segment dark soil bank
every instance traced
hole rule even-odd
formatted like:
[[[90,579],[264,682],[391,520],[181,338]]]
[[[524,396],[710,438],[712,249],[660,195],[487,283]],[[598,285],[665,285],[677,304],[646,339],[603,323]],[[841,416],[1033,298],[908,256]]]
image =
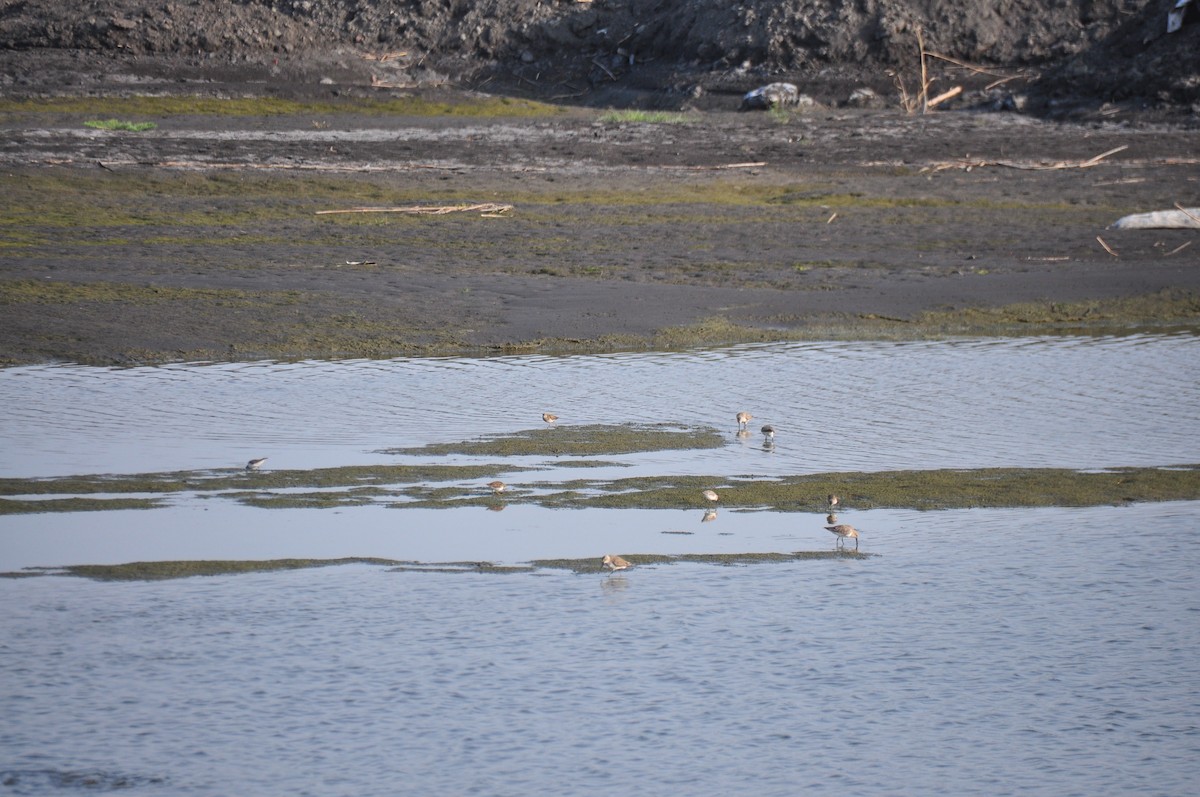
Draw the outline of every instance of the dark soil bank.
[[[1200,204],[1200,131],[1196,123],[1200,10],[1167,35],[1165,3],[879,3],[557,2],[345,2],[143,3],[115,0],[49,9],[9,2],[0,11],[0,188],[7,198],[0,224],[0,363],[53,359],[125,363],[171,360],[381,356],[468,351],[672,346],[825,335],[902,335],[1194,327],[1200,324],[1200,253],[1195,230],[1109,230],[1110,223],[1129,213]],[[911,93],[918,88],[916,30],[930,50],[988,71],[931,60],[932,92],[962,84],[964,93],[928,114],[905,114],[893,70]],[[768,113],[738,113],[742,91],[781,78],[796,82],[815,103]],[[425,215],[320,211],[486,203],[512,205],[504,212]],[[94,130],[84,122],[110,118],[154,124],[150,131]],[[594,106],[678,109],[664,117],[607,114]]]
[[[1179,31],[1167,34],[1167,14],[1177,0],[1002,0],[872,0],[850,3],[839,0],[729,3],[725,0],[485,0],[468,3],[461,0],[246,0],[236,3],[85,0],[75,3],[0,3],[0,47],[7,49],[7,77],[17,88],[73,78],[38,66],[36,54],[65,49],[116,58],[143,72],[302,84],[319,74],[338,80],[375,76],[376,82],[397,85],[446,83],[604,103],[623,100],[665,105],[706,102],[709,94],[741,93],[767,81],[791,79],[822,101],[845,100],[855,84],[892,94],[897,86],[889,70],[905,75],[914,89],[918,81],[917,33],[933,53],[988,68],[990,74],[953,69],[934,90],[950,88],[951,80],[977,87],[961,101],[992,104],[1031,93],[1037,106],[1051,111],[1115,101],[1195,115],[1200,98],[1200,9],[1192,8]],[[85,86],[103,66],[86,58],[75,65],[73,81]],[[356,53],[375,57],[369,65],[357,61]],[[939,76],[950,62],[937,61]]]

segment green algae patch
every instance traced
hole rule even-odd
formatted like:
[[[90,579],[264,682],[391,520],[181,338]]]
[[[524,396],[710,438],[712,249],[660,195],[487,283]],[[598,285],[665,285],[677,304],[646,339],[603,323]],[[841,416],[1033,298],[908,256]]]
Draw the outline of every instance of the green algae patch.
[[[388,449],[384,453],[402,455],[534,456],[599,456],[670,450],[719,448],[725,444],[725,438],[713,427],[687,428],[669,424],[589,425],[572,426],[568,424],[454,443],[433,444],[417,448]]]
[[[101,581],[140,581],[173,579],[197,576],[208,576],[303,569],[349,564],[398,565],[404,562],[389,559],[352,557],[336,559],[221,560],[138,562],[115,565],[74,565],[61,568],[64,573]]]
[[[621,555],[633,566],[627,572],[635,571],[639,566],[656,565],[668,565],[678,563],[693,563],[729,566],[781,563],[805,560],[852,559],[865,559],[876,555],[852,550],[835,549],[824,551],[802,551],[787,553],[772,552],[762,553],[749,552],[743,553],[683,554],[679,555],[639,554]],[[585,559],[557,559],[535,560],[531,563],[535,568],[566,570],[581,574],[596,573],[608,573],[602,563],[602,557],[592,557]]]
[[[421,563],[410,563],[391,568],[387,572],[456,573],[516,574],[533,572],[536,568],[531,565],[499,565],[485,561],[478,562],[457,562],[425,564]]]
[[[769,479],[707,475],[636,477],[602,481],[579,479],[563,482],[510,483],[505,493],[494,495],[484,484],[493,477],[530,468],[489,465],[352,466],[317,470],[184,472],[130,476],[84,476],[38,479],[0,479],[0,510],[0,514],[160,507],[163,495],[188,494],[233,500],[261,508],[331,508],[378,504],[393,508],[499,508],[522,503],[550,508],[661,509],[729,508],[790,512],[826,512],[828,493],[841,495],[841,510],[903,508],[924,510],[1005,507],[1088,506],[1200,499],[1200,464],[1161,467],[1123,467],[1092,471],[1040,468],[945,469],[811,474]],[[515,455],[550,454],[552,449],[518,446]],[[557,434],[569,427],[531,432],[535,437]],[[708,489],[715,490],[720,498],[715,505],[701,494]],[[88,495],[124,493],[138,496],[93,498]],[[674,440],[670,447],[691,447]],[[445,453],[473,453],[455,448]],[[35,495],[50,498],[26,500]]]
[[[957,329],[984,330],[997,334],[1031,327],[1043,332],[1081,330],[1121,330],[1133,323],[1153,323],[1158,326],[1177,324],[1191,326],[1200,320],[1200,295],[1181,289],[1168,289],[1149,295],[1080,302],[1040,302],[1022,303],[993,308],[976,307],[923,313],[913,321],[917,326],[949,333]]]
[[[21,514],[139,509],[151,509],[163,506],[162,499],[146,498],[118,498],[106,499],[73,497],[57,499],[23,500],[0,498],[0,515]]]
[[[600,482],[576,480],[568,484],[544,484],[539,487],[560,490],[537,496],[536,502],[546,506],[570,508],[684,509],[715,506],[702,496],[702,490],[713,489],[720,495],[716,506],[755,510],[825,512],[829,493],[841,495],[842,509],[905,508],[925,510],[1000,507],[1073,506],[1117,505],[1126,503],[1200,499],[1200,464],[1153,468],[1114,468],[1101,471],[1006,468],[959,470],[953,469],[814,474],[773,479],[732,478],[717,476],[683,476],[639,477]]]
[[[85,127],[104,130],[134,132],[143,132],[155,129],[158,125],[153,122],[133,122],[111,118],[100,120],[89,120],[84,122]]]
[[[125,476],[104,475],[39,478],[0,478],[0,496],[82,496],[100,494],[166,494],[193,493],[236,497],[259,496],[282,490],[305,490],[347,488],[344,492],[294,494],[302,499],[322,496],[347,497],[356,501],[362,497],[383,494],[385,488],[405,489],[396,485],[420,486],[427,482],[487,480],[502,471],[511,472],[524,469],[493,464],[483,465],[390,465],[352,466],[307,470],[262,470],[186,471],[140,474]],[[50,504],[50,500],[24,501],[9,500],[14,504]],[[91,499],[98,504],[107,499]],[[130,501],[137,499],[112,499]]]
[[[679,124],[698,119],[695,114],[665,111],[652,111],[632,109],[627,109],[606,111],[599,116],[597,122],[604,123],[661,124]]]
[[[384,99],[342,98],[335,100],[297,100],[275,97],[147,96],[111,97],[13,98],[0,100],[0,114],[60,114],[142,116],[164,117],[201,115],[234,117],[351,114],[374,116],[440,116],[494,118],[510,117],[529,118],[547,118],[566,114],[566,108],[530,100],[485,95],[439,99],[433,96],[414,94]]]

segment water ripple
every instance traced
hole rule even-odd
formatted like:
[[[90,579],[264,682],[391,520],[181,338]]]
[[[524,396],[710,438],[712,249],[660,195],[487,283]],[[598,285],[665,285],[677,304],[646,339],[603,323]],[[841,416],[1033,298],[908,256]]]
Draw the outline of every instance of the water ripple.
[[[1140,335],[1124,337],[896,342],[837,342],[755,345],[691,352],[327,362],[200,364],[124,369],[60,365],[0,369],[0,403],[10,410],[0,420],[0,474],[25,476],[224,467],[268,454],[274,467],[318,467],[381,461],[374,451],[541,428],[541,412],[555,412],[564,424],[664,422],[712,426],[728,434],[730,445],[720,451],[648,455],[645,464],[680,472],[779,474],[820,471],[1023,465],[1077,467],[1195,462],[1200,419],[1200,338]],[[746,439],[736,439],[734,414],[744,409],[756,416]],[[757,427],[768,422],[778,430],[774,450],[763,451]]]

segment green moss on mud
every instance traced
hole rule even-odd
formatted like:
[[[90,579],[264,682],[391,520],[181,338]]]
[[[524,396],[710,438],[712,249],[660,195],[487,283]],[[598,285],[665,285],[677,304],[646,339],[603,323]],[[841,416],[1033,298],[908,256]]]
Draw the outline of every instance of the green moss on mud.
[[[581,456],[614,455],[651,451],[718,448],[725,444],[723,436],[715,428],[705,427],[688,429],[666,424],[592,425],[563,425],[490,437],[479,440],[427,445],[419,448],[391,449],[384,453],[403,455],[538,456]]]
[[[842,497],[842,509],[911,508],[924,510],[989,507],[1091,506],[1140,502],[1200,499],[1200,464],[1167,468],[1116,468],[1095,472],[1061,469],[998,468],[961,470],[953,469],[814,474],[773,480],[731,480],[713,476],[638,478],[586,485],[580,482],[572,486],[571,497],[558,503],[555,493],[539,499],[550,505],[616,508],[693,508],[708,504],[699,492],[713,487],[720,496],[719,506],[782,511],[826,511],[826,497],[832,492]],[[580,498],[580,491],[590,489],[593,493]]]
[[[129,117],[213,116],[238,117],[269,116],[321,116],[335,114],[358,114],[370,116],[440,116],[488,118],[521,117],[549,118],[567,113],[565,108],[529,100],[493,96],[457,97],[452,101],[414,94],[383,99],[340,98],[336,100],[293,100],[276,97],[221,98],[217,97],[185,96],[75,97],[18,99],[0,99],[0,114],[46,114],[98,115]]]
[[[654,565],[666,565],[684,562],[730,566],[779,563],[803,560],[848,559],[865,559],[873,554],[851,550],[836,549],[827,551],[804,551],[788,553],[751,553],[733,553],[665,555],[655,554],[639,554],[621,555],[634,566],[631,571],[639,566]],[[586,559],[563,559],[535,560],[532,564],[538,568],[570,570],[577,573],[590,573],[607,572],[602,565],[602,558],[593,557]]]
[[[0,578],[18,578],[51,575],[70,575],[101,581],[146,581],[305,569],[351,564],[391,566],[388,572],[513,574],[534,572],[540,569],[568,570],[581,574],[605,572],[600,558],[536,560],[524,565],[498,565],[488,561],[427,563],[366,557],[350,557],[336,559],[217,560],[137,562],[112,565],[73,565],[60,568],[28,568],[22,571],[0,573]],[[803,560],[846,559],[865,559],[875,555],[851,550],[833,550],[789,553],[738,553],[666,555],[642,554],[625,556],[634,566],[663,565],[685,562],[730,566],[778,563]]]
[[[373,558],[342,558],[338,559],[222,560],[139,562],[114,565],[74,565],[63,568],[66,573],[100,581],[134,581],[159,580],[199,576],[208,576],[301,569],[349,564],[396,565],[403,563],[396,560]]]
[[[56,499],[26,500],[0,498],[0,515],[60,512],[97,511],[134,509],[153,509],[163,505],[162,499],[140,498],[120,498],[106,499],[73,497]]]
[[[733,478],[718,476],[660,476],[598,481],[514,484],[500,496],[492,495],[483,483],[499,474],[523,469],[492,464],[477,466],[360,466],[309,471],[154,474],[126,477],[80,477],[0,480],[0,495],[17,497],[0,503],[0,513],[71,511],[157,506],[155,498],[83,499],[87,494],[135,493],[157,495],[185,492],[230,499],[265,508],[333,508],[385,502],[391,508],[501,507],[512,504],[529,504],[552,508],[692,509],[711,505],[700,493],[710,487],[720,494],[719,507],[790,512],[825,512],[828,493],[841,495],[843,509],[906,508],[925,510],[988,507],[1090,506],[1177,500],[1200,500],[1200,465],[1150,468],[1114,468],[1101,471],[1007,468],[810,474],[776,479]],[[60,499],[28,501],[19,496],[65,496]],[[521,453],[546,451],[524,447]],[[404,495],[405,501],[387,501]]]
[[[116,476],[98,475],[28,479],[0,478],[0,496],[41,495],[84,495],[100,493],[207,493],[230,492],[241,494],[310,488],[331,489],[346,487],[356,490],[438,481],[491,479],[500,471],[513,472],[523,469],[497,464],[482,465],[400,465],[354,466],[307,470],[267,470],[187,471]]]

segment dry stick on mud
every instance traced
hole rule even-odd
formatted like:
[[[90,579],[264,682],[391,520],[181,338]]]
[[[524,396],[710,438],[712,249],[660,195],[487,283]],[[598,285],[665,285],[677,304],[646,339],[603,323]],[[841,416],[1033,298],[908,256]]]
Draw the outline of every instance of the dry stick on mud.
[[[765,167],[768,163],[762,160],[757,162],[745,162],[710,165],[668,165],[659,167],[663,169],[696,171],[736,169]]]
[[[891,73],[901,96],[901,105],[908,114],[913,114],[919,109],[923,115],[934,107],[962,93],[962,86],[957,86],[931,99],[928,94],[933,82],[928,73],[928,58],[933,57],[955,63],[960,63],[953,59],[930,52],[925,49],[922,29],[918,27],[916,33],[919,57],[920,87],[915,97],[908,94],[907,87],[898,73]]]
[[[1106,158],[1128,149],[1128,145],[1122,145],[1083,161],[1070,162],[1066,161],[1061,161],[1050,163],[1040,163],[1009,161],[996,161],[982,160],[976,161],[962,160],[951,162],[938,162],[923,168],[922,171],[938,171],[955,168],[971,169],[992,166],[1026,170],[1058,170],[1078,168],[1089,168],[1097,165]]]
[[[316,215],[363,213],[404,213],[418,215],[443,215],[456,212],[480,212],[482,217],[498,217],[513,210],[514,206],[510,204],[485,203],[470,205],[428,206],[384,207],[364,207],[315,211]]]

